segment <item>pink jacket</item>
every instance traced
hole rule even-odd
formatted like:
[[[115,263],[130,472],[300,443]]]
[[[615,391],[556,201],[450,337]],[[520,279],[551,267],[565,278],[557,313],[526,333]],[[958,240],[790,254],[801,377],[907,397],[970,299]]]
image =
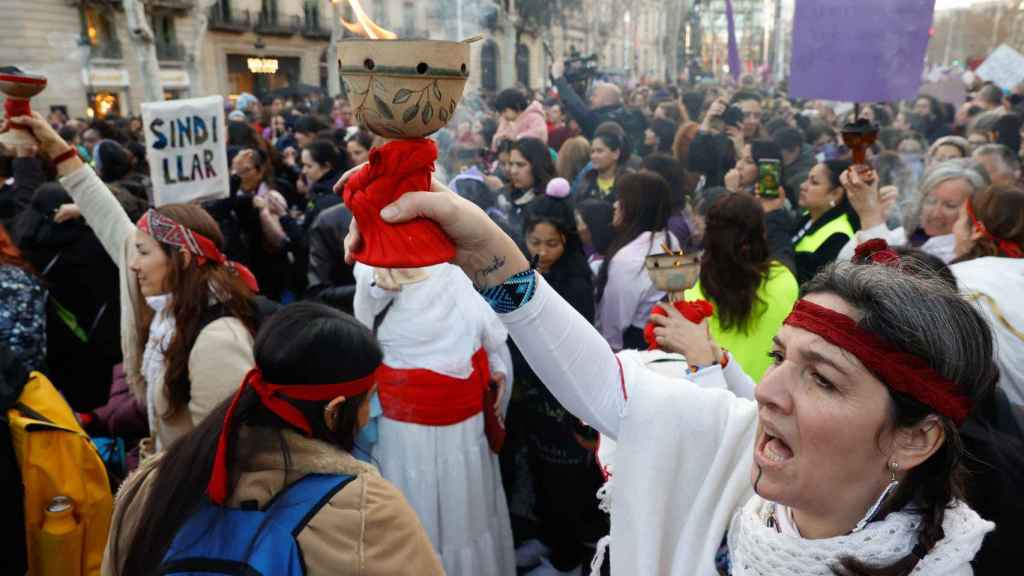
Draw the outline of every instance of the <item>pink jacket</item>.
[[[498,128],[492,140],[492,149],[496,150],[499,142],[505,139],[516,140],[523,138],[535,138],[547,144],[548,135],[545,114],[542,104],[538,101],[533,101],[513,122],[509,122],[502,118],[499,122]]]

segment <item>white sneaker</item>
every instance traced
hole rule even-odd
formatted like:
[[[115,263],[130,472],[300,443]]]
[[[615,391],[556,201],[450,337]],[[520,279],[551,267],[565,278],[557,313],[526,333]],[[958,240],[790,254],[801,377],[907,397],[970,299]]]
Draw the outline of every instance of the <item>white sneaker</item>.
[[[515,550],[516,564],[517,568],[532,568],[541,563],[542,559],[550,553],[550,549],[537,539],[531,539],[526,541]]]
[[[553,566],[547,558],[542,558],[540,565],[529,572],[524,576],[581,576],[581,566],[578,566],[568,571],[560,571]]]

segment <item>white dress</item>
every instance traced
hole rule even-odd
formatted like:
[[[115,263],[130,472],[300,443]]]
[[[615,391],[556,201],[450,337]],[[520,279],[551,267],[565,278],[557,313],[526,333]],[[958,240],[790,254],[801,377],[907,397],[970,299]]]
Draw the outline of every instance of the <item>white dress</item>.
[[[455,425],[429,426],[397,421],[381,415],[377,427],[378,440],[371,452],[371,459],[379,468],[383,477],[400,489],[419,516],[449,576],[515,575],[515,562],[511,526],[497,458],[485,438],[482,412]],[[430,277],[418,283],[405,285],[400,292],[387,292],[373,285],[373,270],[358,263],[355,269],[357,288],[354,305],[356,318],[372,328],[374,318],[389,302],[394,301],[377,333],[384,355],[384,363],[395,369],[427,369],[456,378],[466,378],[472,373],[471,356],[482,347],[486,350],[492,374],[505,374],[507,382],[512,382],[511,362],[506,343],[507,332],[491,309],[483,302],[461,270],[446,263],[424,269]],[[503,400],[507,403],[508,389]]]
[[[755,520],[767,502],[753,494],[750,477],[757,421],[757,403],[730,393],[727,389],[750,389],[749,378],[735,362],[704,368],[691,377],[697,386],[650,371],[636,355],[613,354],[605,340],[540,277],[532,300],[513,312],[500,316],[530,366],[567,410],[617,442],[614,475],[615,492],[611,507],[611,575],[716,576],[715,556],[727,531],[733,575],[801,575],[832,576],[831,565],[847,554],[870,562],[888,563],[911,552],[915,539],[915,517],[897,512],[851,535],[814,541],[761,529]],[[946,535],[916,567],[913,575],[960,576],[972,574],[970,564],[984,537],[994,527],[961,502],[952,502],[942,523]]]

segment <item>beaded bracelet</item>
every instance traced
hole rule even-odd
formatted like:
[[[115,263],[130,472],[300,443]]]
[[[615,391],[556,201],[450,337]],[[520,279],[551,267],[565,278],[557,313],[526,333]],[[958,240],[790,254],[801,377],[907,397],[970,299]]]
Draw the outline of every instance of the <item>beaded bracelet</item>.
[[[504,314],[514,311],[531,300],[535,292],[537,279],[534,269],[529,269],[511,276],[501,284],[480,291],[481,295],[495,312],[499,314]]]

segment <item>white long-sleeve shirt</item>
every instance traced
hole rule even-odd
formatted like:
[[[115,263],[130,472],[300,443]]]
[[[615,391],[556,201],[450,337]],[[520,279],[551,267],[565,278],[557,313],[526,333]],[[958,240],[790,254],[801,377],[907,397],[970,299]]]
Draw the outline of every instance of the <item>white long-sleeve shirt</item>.
[[[530,366],[564,407],[605,435],[617,440],[615,477],[616,493],[611,509],[612,575],[716,575],[715,557],[727,528],[735,576],[766,576],[770,574],[830,575],[840,556],[851,555],[865,561],[888,563],[909,553],[916,542],[916,515],[899,512],[872,523],[856,534],[815,541],[781,534],[758,523],[758,511],[767,503],[753,494],[751,483],[752,456],[757,424],[757,404],[725,390],[743,388],[748,377],[734,361],[724,369],[716,365],[702,370],[691,379],[707,386],[687,385],[685,380],[667,377],[649,370],[634,354],[615,355],[599,333],[538,275],[536,291],[531,300],[515,311],[500,316]],[[970,561],[993,526],[959,501],[949,507],[943,526],[947,536],[918,565],[915,573],[948,576],[971,575]]]
[[[662,245],[678,248],[679,242],[671,232],[662,231],[643,233],[616,253],[608,264],[608,280],[598,307],[596,324],[599,330],[615,351],[623,348],[622,333],[631,326],[642,329],[647,323],[652,307],[664,297],[664,292],[659,291],[652,283],[644,267],[645,258],[649,255],[664,252]]]

